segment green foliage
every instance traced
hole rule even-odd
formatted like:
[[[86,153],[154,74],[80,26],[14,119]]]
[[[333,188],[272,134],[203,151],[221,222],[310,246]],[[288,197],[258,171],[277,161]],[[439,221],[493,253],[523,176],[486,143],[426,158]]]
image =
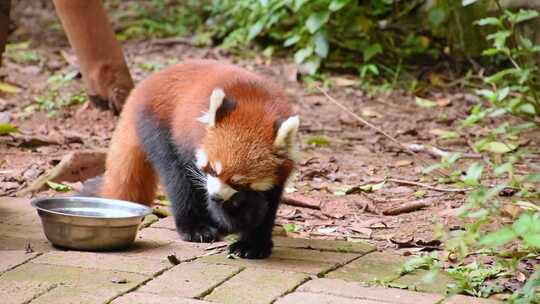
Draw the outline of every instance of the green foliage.
[[[0,126],[0,135],[4,135],[16,132],[18,132],[18,128],[15,126],[9,123],[1,123]]]
[[[405,38],[385,29],[389,20],[393,22],[403,16],[403,12],[412,12],[418,5],[418,1],[377,0],[362,2],[347,0],[318,0],[314,1],[292,0],[268,0],[264,1],[250,0],[222,0],[213,2],[209,23],[213,29],[213,35],[219,39],[223,39],[223,46],[230,49],[241,48],[257,39],[264,46],[280,46],[285,49],[292,49],[295,62],[300,65],[307,74],[314,74],[324,61],[330,62],[332,66],[357,69],[363,76],[370,74],[379,75],[380,66],[370,63],[382,59],[381,54],[386,51],[385,57],[397,57],[425,52],[429,41],[412,33]]]
[[[27,114],[31,114],[37,109],[48,112],[46,113],[50,117],[54,116],[60,108],[81,104],[87,101],[87,96],[83,91],[73,94],[64,93],[61,89],[71,82],[78,74],[76,71],[65,74],[56,74],[48,78],[47,83],[47,90],[41,95],[35,97],[34,99],[35,103],[25,108],[24,110]]]
[[[56,183],[51,181],[47,181],[46,183],[48,187],[58,192],[68,192],[72,190],[72,189],[70,186],[59,183]]]
[[[475,262],[448,268],[447,272],[457,283],[450,288],[455,292],[463,292],[476,296],[485,297],[502,290],[486,284],[486,280],[510,273],[520,259],[537,256],[540,251],[540,206],[538,206],[540,173],[537,167],[527,167],[526,172],[516,173],[516,164],[521,163],[531,151],[519,145],[526,132],[539,132],[540,105],[537,92],[539,88],[538,63],[535,56],[540,52],[540,45],[535,45],[518,30],[519,24],[538,17],[538,12],[529,10],[521,10],[514,12],[505,9],[497,15],[481,19],[476,22],[477,26],[489,28],[492,32],[486,37],[492,46],[484,51],[484,55],[502,62],[502,69],[483,78],[486,88],[475,91],[482,98],[482,102],[472,107],[469,116],[461,123],[464,130],[481,127],[489,132],[484,136],[477,136],[473,147],[483,156],[482,160],[470,164],[464,174],[460,174],[458,179],[453,176],[450,180],[471,187],[466,202],[459,210],[459,214],[466,222],[464,229],[443,232],[442,236],[447,250],[463,262],[471,253],[492,255],[499,262],[488,267]],[[537,269],[529,278],[521,290],[513,294],[510,300],[513,303],[536,303],[540,300],[536,290],[540,285],[540,274]],[[503,216],[501,205],[510,204],[520,210],[512,224],[505,224],[498,220]],[[438,168],[452,169],[456,166],[460,156],[454,155],[443,158],[442,163],[426,168],[425,172],[430,172]],[[500,253],[502,248],[518,248],[525,253],[510,259]],[[502,199],[500,192],[506,189],[512,189],[516,192],[511,199]],[[463,5],[471,5],[474,1],[463,1]]]
[[[124,25],[124,29],[117,34],[117,38],[122,41],[127,39],[140,37],[147,38],[155,38],[175,36],[183,36],[199,28],[203,22],[206,14],[205,10],[208,5],[208,1],[189,0],[185,1],[154,0],[139,2],[131,2],[124,12],[115,17]]]
[[[14,43],[6,45],[6,53],[3,55],[16,62],[25,64],[27,63],[32,64],[39,63],[43,61],[43,57],[37,52],[29,49],[30,45],[30,41],[26,41],[24,42]]]
[[[447,272],[456,283],[450,284],[450,289],[453,293],[457,292],[461,293],[464,292],[470,295],[481,297],[489,296],[493,291],[491,287],[483,284],[488,279],[493,278],[500,274],[504,271],[502,266],[498,265],[485,267],[475,262],[471,263],[463,266],[453,267],[448,269]]]
[[[330,141],[327,137],[321,136],[312,136],[306,140],[306,144],[319,147],[322,146],[326,146],[330,145]]]

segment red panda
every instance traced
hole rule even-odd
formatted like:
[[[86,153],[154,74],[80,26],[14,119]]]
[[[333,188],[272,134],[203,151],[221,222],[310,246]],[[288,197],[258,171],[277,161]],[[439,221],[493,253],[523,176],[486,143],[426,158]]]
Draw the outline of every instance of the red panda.
[[[239,240],[228,248],[230,252],[244,258],[266,258],[272,253],[272,230],[285,183],[293,169],[295,161],[295,139],[299,126],[299,117],[293,114],[283,91],[274,83],[258,75],[236,66],[209,60],[197,60],[180,63],[154,74],[142,82],[130,93],[120,117],[109,148],[104,176],[96,190],[98,196],[128,200],[150,205],[155,197],[158,179],[162,184],[170,201],[178,232],[185,241],[203,242],[215,240],[228,233],[239,233]]]

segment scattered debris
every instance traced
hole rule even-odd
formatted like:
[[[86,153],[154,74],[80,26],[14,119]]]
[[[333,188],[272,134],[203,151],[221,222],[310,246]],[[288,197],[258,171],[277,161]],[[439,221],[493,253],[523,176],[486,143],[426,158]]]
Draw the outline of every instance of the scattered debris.
[[[314,209],[319,210],[321,209],[321,205],[320,201],[313,198],[298,194],[287,194],[283,196],[282,201],[283,204],[299,207]]]
[[[404,205],[387,209],[383,211],[382,212],[383,215],[399,215],[399,214],[411,212],[419,210],[427,207],[431,205],[426,201],[422,200],[423,201],[419,201]]]
[[[118,284],[124,284],[128,283],[128,280],[126,278],[114,277],[109,280],[113,283]]]
[[[177,265],[181,263],[181,261],[175,256],[177,255],[172,254],[167,256],[167,260],[173,265]]]

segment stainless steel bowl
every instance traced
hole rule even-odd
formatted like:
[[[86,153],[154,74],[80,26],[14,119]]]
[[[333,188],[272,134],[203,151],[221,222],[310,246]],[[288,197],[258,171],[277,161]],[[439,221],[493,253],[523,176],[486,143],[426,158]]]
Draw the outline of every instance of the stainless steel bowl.
[[[135,203],[125,201],[101,198],[69,196],[71,197],[40,198],[32,201],[32,205],[36,208],[41,220],[46,237],[53,244],[61,247],[80,250],[93,250],[97,251],[104,250],[120,249],[130,246],[135,240],[139,225],[144,217],[152,212],[151,208]]]

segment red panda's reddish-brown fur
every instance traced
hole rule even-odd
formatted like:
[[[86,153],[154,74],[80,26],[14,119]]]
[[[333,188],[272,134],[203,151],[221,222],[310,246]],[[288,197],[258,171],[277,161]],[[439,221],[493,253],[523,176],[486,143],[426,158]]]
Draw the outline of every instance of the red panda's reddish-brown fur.
[[[299,124],[299,116],[293,116],[285,95],[279,87],[266,79],[244,69],[232,65],[206,60],[184,62],[163,70],[144,80],[132,91],[125,104],[111,142],[107,158],[105,174],[95,194],[104,197],[127,200],[151,205],[155,197],[159,178],[169,197],[177,228],[183,239],[191,241],[211,241],[227,233],[238,232],[240,239],[229,247],[230,251],[246,258],[263,258],[270,255],[272,247],[271,235],[277,209],[285,184],[294,166],[294,140]]]
[[[274,84],[255,74],[231,65],[209,60],[196,60],[177,65],[155,74],[140,83],[130,94],[122,112],[111,142],[106,164],[106,172],[99,192],[101,196],[105,197],[135,201],[150,205],[155,197],[158,178],[144,154],[135,127],[138,113],[147,107],[163,121],[170,126],[174,137],[178,142],[188,141],[199,147],[203,142],[209,146],[208,152],[219,155],[209,155],[229,162],[222,167],[231,169],[222,173],[224,181],[229,179],[234,172],[242,174],[246,166],[258,166],[258,170],[251,170],[264,175],[269,174],[266,170],[278,160],[269,158],[274,154],[270,151],[275,137],[274,122],[289,117],[292,113],[281,90]],[[204,125],[197,120],[208,108],[209,99],[212,92],[217,87],[221,88],[233,99],[242,102],[235,111],[223,118],[223,123],[229,124],[227,128],[216,128],[215,134],[208,136]],[[261,161],[250,164],[245,162],[247,154],[230,155],[231,148],[226,145],[252,141],[260,142],[256,148],[244,153],[250,153],[249,158]],[[292,162],[285,162],[277,176],[277,181],[284,182],[289,175],[293,166]],[[256,131],[249,126],[258,126]],[[269,99],[274,100],[272,104],[267,103]],[[229,138],[232,142],[222,142]],[[251,176],[250,180],[258,177]]]

